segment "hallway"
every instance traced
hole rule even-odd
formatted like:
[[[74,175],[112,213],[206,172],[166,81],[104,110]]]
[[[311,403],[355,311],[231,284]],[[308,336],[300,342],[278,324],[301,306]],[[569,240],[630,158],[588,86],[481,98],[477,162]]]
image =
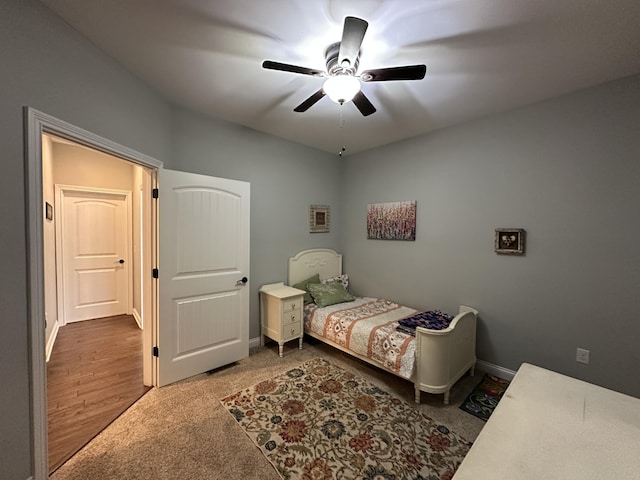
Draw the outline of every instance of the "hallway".
[[[66,324],[60,329],[47,369],[48,447],[49,473],[54,471],[149,390],[143,383],[142,332],[131,315],[122,315]]]

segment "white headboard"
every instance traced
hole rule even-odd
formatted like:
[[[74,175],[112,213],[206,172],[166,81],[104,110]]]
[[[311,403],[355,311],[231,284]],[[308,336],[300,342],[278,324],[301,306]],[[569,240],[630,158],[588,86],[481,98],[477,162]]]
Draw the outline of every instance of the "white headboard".
[[[288,284],[293,285],[306,279],[318,272],[321,280],[342,274],[342,255],[332,249],[320,249],[311,249],[299,252],[296,256],[289,258],[288,271]]]

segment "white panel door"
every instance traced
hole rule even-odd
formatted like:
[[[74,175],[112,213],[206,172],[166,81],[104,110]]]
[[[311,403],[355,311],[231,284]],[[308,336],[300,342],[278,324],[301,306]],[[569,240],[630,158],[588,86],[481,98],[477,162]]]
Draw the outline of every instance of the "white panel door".
[[[129,249],[130,227],[130,192],[76,190],[70,187],[57,187],[59,203],[62,207],[57,224],[59,228],[58,243],[61,249],[63,311],[62,316],[65,322],[71,322],[122,314],[127,314],[129,309]]]
[[[248,357],[249,310],[249,231],[250,183],[161,169],[159,173],[159,272],[158,385],[162,386]]]

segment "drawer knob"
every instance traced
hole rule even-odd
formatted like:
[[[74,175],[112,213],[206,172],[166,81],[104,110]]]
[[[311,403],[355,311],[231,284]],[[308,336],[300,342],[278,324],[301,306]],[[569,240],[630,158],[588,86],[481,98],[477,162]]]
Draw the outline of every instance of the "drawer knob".
[[[295,330],[296,329],[292,329],[291,332],[292,336],[294,334]]]
[[[294,303],[292,303],[292,308],[295,309],[296,308],[296,304]]]

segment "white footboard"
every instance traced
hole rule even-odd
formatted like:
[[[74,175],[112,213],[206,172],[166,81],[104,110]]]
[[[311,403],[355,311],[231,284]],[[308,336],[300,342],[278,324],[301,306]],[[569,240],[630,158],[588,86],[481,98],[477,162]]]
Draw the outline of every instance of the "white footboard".
[[[475,348],[476,344],[476,318],[478,311],[472,308],[461,306],[458,314],[452,321],[449,327],[444,330],[430,330],[420,327],[416,328],[416,360],[415,383],[415,402],[420,404],[420,391],[436,394],[444,392],[444,403],[449,404],[449,393],[452,386],[468,371],[473,375],[476,358]]]

